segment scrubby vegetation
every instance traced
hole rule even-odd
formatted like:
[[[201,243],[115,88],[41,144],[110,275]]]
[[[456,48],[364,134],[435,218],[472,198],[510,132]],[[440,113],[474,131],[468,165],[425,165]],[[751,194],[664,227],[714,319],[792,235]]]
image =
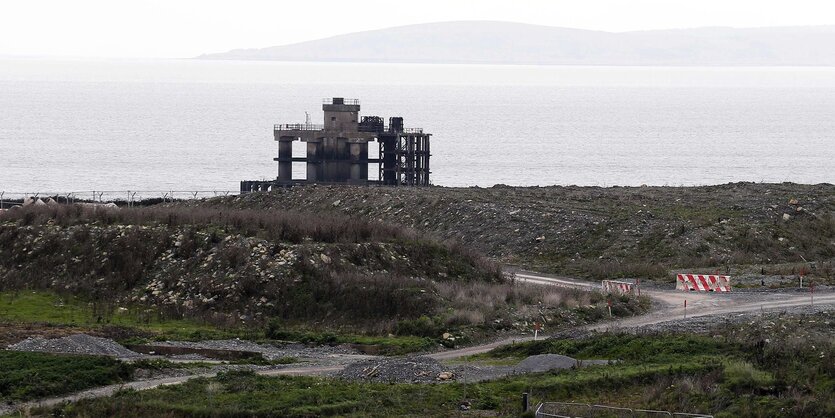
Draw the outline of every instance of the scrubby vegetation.
[[[269,214],[250,212],[171,209],[132,209],[91,211],[82,207],[64,206],[52,208],[28,208],[6,213],[0,220],[0,287],[4,289],[47,289],[61,294],[87,295],[101,317],[109,317],[113,311],[140,308],[168,319],[193,319],[217,325],[264,323],[269,316],[298,321],[330,321],[337,324],[363,325],[382,320],[413,317],[437,310],[438,300],[426,290],[434,280],[447,280],[497,282],[502,280],[498,268],[474,254],[453,246],[440,244],[405,230],[352,219],[292,214]]]
[[[763,266],[794,262],[787,271],[809,268],[808,274],[832,282],[835,278],[835,185],[817,185],[734,183],[725,185],[697,187],[552,187],[432,188],[418,189],[307,187],[186,203],[190,205],[230,208],[288,209],[368,216],[462,242],[496,259],[534,269],[594,278],[635,277],[665,279],[675,269],[701,269],[707,271],[759,272]],[[767,270],[767,274],[782,274]]]
[[[0,308],[0,321],[43,322],[89,326],[117,325],[152,332],[160,338],[192,339],[236,336],[303,339],[311,342],[365,342],[363,336],[398,335],[386,340],[384,353],[430,348],[445,332],[456,336],[443,342],[452,345],[504,330],[529,330],[533,321],[556,327],[580,324],[605,318],[604,295],[545,287],[516,285],[502,275],[498,265],[459,245],[440,242],[410,230],[333,214],[322,216],[280,212],[156,207],[112,210],[59,206],[25,208],[0,214],[0,289],[6,306]],[[620,297],[613,308],[617,316],[628,316],[645,311],[649,303]]]
[[[116,383],[130,379],[134,368],[119,361],[107,357],[48,354],[0,351],[0,402],[21,401],[69,393],[93,387]]]
[[[645,335],[607,334],[576,340],[549,340],[520,344],[495,350],[481,357],[493,358],[520,357],[544,353],[557,353],[583,359],[602,358],[620,360],[623,365],[667,364],[671,369],[695,361],[713,365],[716,369],[674,377],[665,376],[631,384],[623,388],[596,396],[575,396],[572,400],[670,410],[712,412],[719,416],[772,416],[825,417],[835,415],[835,340],[831,337],[835,331],[835,323],[828,312],[818,314],[791,316],[784,314],[772,314],[753,321],[714,329],[708,335],[654,334]]]
[[[825,313],[805,316],[766,316],[754,324],[744,323],[718,328],[703,336],[670,334],[629,335],[625,334],[601,334],[578,340],[550,340],[519,344],[489,353],[490,358],[520,357],[540,353],[558,353],[586,359],[617,359],[612,365],[585,367],[542,374],[509,377],[497,381],[468,384],[388,384],[356,383],[322,378],[296,377],[267,378],[244,372],[227,373],[215,379],[198,379],[178,387],[167,387],[145,392],[126,391],[109,398],[81,402],[47,411],[67,416],[130,416],[138,413],[147,417],[194,416],[401,416],[405,415],[454,416],[462,404],[471,407],[469,414],[479,414],[479,410],[503,416],[518,416],[521,392],[530,392],[533,401],[569,401],[686,412],[711,413],[718,417],[827,417],[835,414],[835,376],[831,318]]]

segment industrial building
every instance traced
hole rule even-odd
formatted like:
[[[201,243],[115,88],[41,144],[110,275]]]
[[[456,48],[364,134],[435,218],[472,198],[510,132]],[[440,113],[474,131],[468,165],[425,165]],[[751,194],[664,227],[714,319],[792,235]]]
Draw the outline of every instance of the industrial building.
[[[274,159],[278,165],[277,180],[263,181],[241,181],[241,192],[266,191],[274,188],[309,183],[348,184],[378,184],[396,186],[428,186],[430,182],[430,135],[419,128],[404,128],[403,117],[390,117],[388,126],[380,116],[360,116],[360,102],[354,99],[333,98],[324,100],[322,108],[324,112],[324,123],[320,125],[308,123],[294,124],[278,124],[274,126],[274,138],[278,145],[278,155]],[[305,163],[306,179],[293,178],[293,163]],[[305,147],[306,155],[302,157],[293,157],[293,144]],[[379,149],[378,158],[369,158],[369,148],[375,140]]]

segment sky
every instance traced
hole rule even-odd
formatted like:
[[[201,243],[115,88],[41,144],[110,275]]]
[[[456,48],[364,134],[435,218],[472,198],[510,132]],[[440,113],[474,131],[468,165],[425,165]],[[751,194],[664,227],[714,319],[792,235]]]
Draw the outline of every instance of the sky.
[[[623,31],[720,26],[743,27],[822,25],[835,24],[835,2],[828,0],[573,0],[369,0],[343,1],[336,0],[264,1],[246,0],[224,1],[202,0],[3,0],[0,4],[0,55],[150,58],[183,58],[238,48],[256,48],[294,43],[347,33],[411,24],[461,20],[495,20],[617,32]]]

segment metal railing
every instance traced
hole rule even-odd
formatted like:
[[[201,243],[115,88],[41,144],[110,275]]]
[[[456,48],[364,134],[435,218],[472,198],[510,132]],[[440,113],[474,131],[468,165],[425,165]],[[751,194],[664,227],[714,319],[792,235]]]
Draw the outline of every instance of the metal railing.
[[[343,98],[341,103],[335,103],[333,102],[333,98],[323,98],[322,101],[323,104],[333,104],[340,105],[338,104],[349,105],[360,105],[360,103],[359,99],[347,99]]]
[[[296,124],[274,124],[274,131],[289,131],[293,130],[306,131],[316,131],[325,129],[323,124],[315,124],[300,123]]]
[[[324,130],[324,124],[311,124],[299,123],[297,124],[274,124],[274,131],[317,131]],[[370,128],[362,126],[358,126],[358,132],[374,132],[387,133],[391,132],[390,127],[386,126],[382,128],[377,129],[377,127]],[[423,134],[424,132],[423,128],[405,128],[399,133]]]
[[[611,417],[638,418],[669,417],[673,417],[710,418],[714,417],[711,415],[703,414],[681,413],[657,410],[636,409],[603,405],[588,404],[568,402],[545,402],[539,404],[535,411],[536,418],[591,418],[600,416]]]

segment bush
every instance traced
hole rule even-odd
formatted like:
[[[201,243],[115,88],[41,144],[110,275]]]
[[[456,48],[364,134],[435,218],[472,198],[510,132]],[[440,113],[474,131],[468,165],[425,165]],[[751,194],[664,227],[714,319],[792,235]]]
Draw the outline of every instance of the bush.
[[[413,320],[402,320],[398,321],[394,332],[398,335],[411,335],[423,337],[440,338],[443,332],[442,327],[432,319],[425,315]]]
[[[131,367],[117,360],[106,357],[74,355],[61,355],[42,353],[0,351],[0,400],[9,401],[21,401],[65,394],[97,386],[102,386],[130,379],[132,371]]]
[[[734,360],[726,363],[724,367],[723,382],[729,389],[735,392],[746,391],[751,391],[759,389],[764,389],[774,385],[775,380],[772,374],[757,369],[750,363],[744,361]]]

